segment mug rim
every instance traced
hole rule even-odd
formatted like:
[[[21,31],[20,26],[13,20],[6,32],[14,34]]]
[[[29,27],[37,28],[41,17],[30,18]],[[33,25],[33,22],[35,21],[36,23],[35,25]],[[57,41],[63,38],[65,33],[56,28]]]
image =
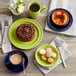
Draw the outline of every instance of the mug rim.
[[[28,57],[26,53],[25,53],[21,50],[12,50],[12,51],[8,53],[5,57],[4,64],[8,71],[9,70],[11,72],[18,73],[23,71],[23,65],[19,65],[15,66],[10,64],[9,61],[9,55],[11,55],[13,53],[18,52],[22,55],[25,60],[24,64],[25,68],[25,70],[28,66]]]
[[[16,53],[12,53],[9,57],[9,61],[12,65],[16,66],[14,65],[18,66],[16,65],[21,65],[23,60],[23,56],[18,52],[14,52]],[[19,54],[22,58],[21,62],[17,64],[13,64],[10,59],[10,57],[14,54]]]
[[[40,4],[38,2],[32,1],[34,2],[30,2],[28,6],[28,11],[33,12],[31,13],[36,13],[40,11]],[[35,12],[31,11],[30,8],[31,5],[34,4],[34,3],[38,5],[39,6],[39,10]]]

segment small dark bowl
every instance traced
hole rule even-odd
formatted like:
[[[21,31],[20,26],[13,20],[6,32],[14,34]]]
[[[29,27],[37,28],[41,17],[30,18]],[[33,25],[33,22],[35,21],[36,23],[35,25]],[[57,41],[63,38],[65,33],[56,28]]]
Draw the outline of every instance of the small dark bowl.
[[[61,8],[58,8],[53,10],[48,14],[47,19],[47,23],[50,28],[56,31],[59,31],[60,32],[68,30],[72,25],[73,21],[73,17],[72,17],[71,13],[66,10]],[[66,13],[67,11],[67,13],[69,16],[69,21],[65,26],[61,26],[61,27],[53,23],[52,19],[51,18],[52,14],[56,11],[58,10],[64,10]]]

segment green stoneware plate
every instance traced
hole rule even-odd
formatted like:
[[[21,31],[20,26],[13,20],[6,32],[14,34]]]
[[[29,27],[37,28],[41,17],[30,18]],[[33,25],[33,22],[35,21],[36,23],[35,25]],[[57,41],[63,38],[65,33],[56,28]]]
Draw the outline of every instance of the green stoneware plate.
[[[38,48],[35,53],[35,58],[38,63],[42,66],[46,67],[50,67],[56,64],[59,58],[59,56],[58,52],[56,48],[50,45],[46,44],[47,45],[43,45]],[[53,52],[55,52],[57,56],[55,57],[57,58],[55,58],[53,63],[50,63],[50,64],[45,61],[42,60],[40,55],[39,52],[40,49],[46,49],[48,47],[52,48]]]
[[[43,34],[42,30],[40,26],[35,20],[27,18],[21,18],[23,19],[16,20],[10,27],[8,33],[9,39],[12,44],[16,47],[20,49],[25,49],[23,50],[31,49],[35,47],[39,44],[42,39],[42,34]],[[16,31],[19,25],[22,24],[25,23],[32,24],[34,26],[35,30],[35,36],[33,40],[28,42],[24,42],[19,40],[16,35]]]

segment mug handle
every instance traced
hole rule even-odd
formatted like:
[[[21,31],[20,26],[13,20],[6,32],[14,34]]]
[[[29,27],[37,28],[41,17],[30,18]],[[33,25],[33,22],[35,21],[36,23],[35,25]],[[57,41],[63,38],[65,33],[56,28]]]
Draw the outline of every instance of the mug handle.
[[[40,6],[40,12],[41,12],[47,8],[44,6]]]

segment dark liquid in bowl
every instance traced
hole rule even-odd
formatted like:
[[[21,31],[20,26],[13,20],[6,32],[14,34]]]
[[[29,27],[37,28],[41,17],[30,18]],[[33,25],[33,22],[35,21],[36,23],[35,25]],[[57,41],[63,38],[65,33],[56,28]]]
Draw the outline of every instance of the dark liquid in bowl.
[[[40,8],[39,7],[37,4],[34,4],[30,6],[30,10],[33,12],[37,12]]]

